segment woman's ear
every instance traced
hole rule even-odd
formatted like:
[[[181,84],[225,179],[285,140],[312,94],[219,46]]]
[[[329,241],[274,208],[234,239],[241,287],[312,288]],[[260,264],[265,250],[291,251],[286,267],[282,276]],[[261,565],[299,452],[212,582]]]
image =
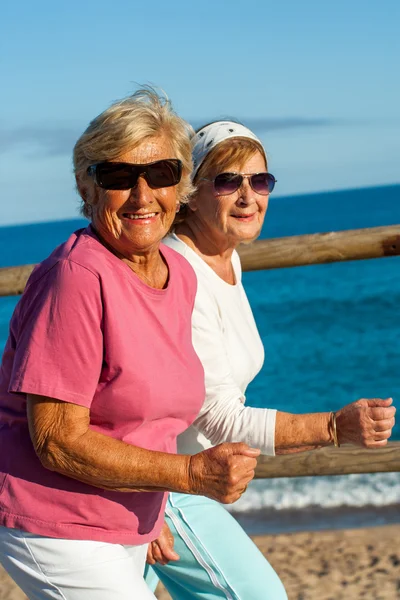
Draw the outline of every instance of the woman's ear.
[[[85,203],[88,201],[88,183],[82,175],[83,174],[79,173],[75,175],[76,185],[78,192],[82,199]]]
[[[92,207],[97,203],[96,187],[93,181],[84,176],[81,172],[75,175],[77,189],[85,205],[86,216],[90,216],[92,213]]]
[[[187,204],[191,211],[195,212],[197,209],[197,194],[193,194],[192,197],[191,195]]]

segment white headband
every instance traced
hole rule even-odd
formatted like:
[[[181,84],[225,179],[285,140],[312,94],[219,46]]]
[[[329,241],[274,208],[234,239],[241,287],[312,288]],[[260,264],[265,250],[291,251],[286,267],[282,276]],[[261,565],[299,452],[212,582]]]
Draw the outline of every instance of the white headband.
[[[251,130],[240,124],[228,121],[219,121],[202,128],[192,139],[192,153],[194,168],[192,175],[193,179],[208,153],[216,146],[224,140],[234,137],[248,138],[257,141],[262,147],[262,143],[256,135]]]

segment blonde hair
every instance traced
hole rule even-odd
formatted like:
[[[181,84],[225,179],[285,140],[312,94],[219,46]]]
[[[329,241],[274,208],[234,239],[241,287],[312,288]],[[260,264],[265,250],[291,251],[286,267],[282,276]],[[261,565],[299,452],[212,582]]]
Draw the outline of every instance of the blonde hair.
[[[123,154],[135,148],[148,138],[163,135],[167,135],[176,156],[170,158],[178,158],[182,163],[182,175],[181,180],[177,187],[177,196],[181,204],[186,203],[194,189],[191,182],[191,174],[193,167],[191,152],[190,138],[193,134],[193,128],[175,113],[169,100],[166,95],[157,93],[155,89],[149,86],[145,86],[128,97],[115,102],[108,108],[92,120],[87,128],[75,144],[73,152],[73,163],[75,175],[80,177],[83,182],[88,178],[87,169],[90,165],[109,160],[114,160]],[[88,218],[90,213],[87,204],[83,201],[81,207],[81,213]]]

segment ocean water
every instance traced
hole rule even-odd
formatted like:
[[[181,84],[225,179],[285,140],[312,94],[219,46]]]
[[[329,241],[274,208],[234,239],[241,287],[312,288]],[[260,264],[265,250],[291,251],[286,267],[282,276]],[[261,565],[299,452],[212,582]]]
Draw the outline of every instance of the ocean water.
[[[249,387],[247,396],[248,404],[260,407],[272,407],[291,412],[306,412],[334,410],[361,397],[393,397],[400,410],[400,257],[248,273],[244,273],[244,282],[265,347],[266,359],[262,372]],[[251,531],[293,529],[300,527],[323,526],[374,523],[400,521],[400,474],[384,474],[266,480],[253,482],[244,496],[232,509]],[[395,224],[400,224],[400,185],[280,198],[272,196],[262,237],[275,237]],[[37,262],[43,259],[74,230],[85,225],[85,220],[77,220],[0,228],[0,267]],[[9,320],[18,298],[0,298],[0,350],[6,341]],[[400,441],[400,417],[392,438]]]

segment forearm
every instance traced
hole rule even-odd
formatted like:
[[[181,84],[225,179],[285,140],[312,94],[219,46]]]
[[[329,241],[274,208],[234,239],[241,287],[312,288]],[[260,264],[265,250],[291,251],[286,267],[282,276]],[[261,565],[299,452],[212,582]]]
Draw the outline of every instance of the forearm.
[[[310,446],[301,446],[288,448],[284,448],[276,449],[275,455],[285,455],[299,453],[310,451],[317,450],[325,446],[321,445],[312,445]]]
[[[332,435],[330,429],[330,413],[292,414],[278,411],[276,417],[275,440],[275,450],[276,454],[281,454],[311,450],[330,445],[333,443]]]
[[[46,468],[97,487],[119,491],[176,491],[189,492],[190,456],[178,455],[154,451],[134,446],[90,429],[90,418],[89,411],[82,407],[39,396],[27,395],[27,416],[32,443],[39,458]]]
[[[137,447],[92,430],[90,426],[90,412],[88,408],[46,397],[27,394],[27,413],[30,436],[36,453],[44,467],[69,477],[100,488],[121,492],[152,491],[168,491],[204,495],[224,503],[231,503],[237,500],[253,477],[259,451],[244,444],[224,444],[193,455],[176,455]]]
[[[171,454],[148,450],[130,445],[102,434],[89,430],[72,443],[65,444],[52,442],[47,442],[45,466],[69,477],[100,488],[123,492],[146,491],[165,491],[188,492],[188,482],[189,456]]]

